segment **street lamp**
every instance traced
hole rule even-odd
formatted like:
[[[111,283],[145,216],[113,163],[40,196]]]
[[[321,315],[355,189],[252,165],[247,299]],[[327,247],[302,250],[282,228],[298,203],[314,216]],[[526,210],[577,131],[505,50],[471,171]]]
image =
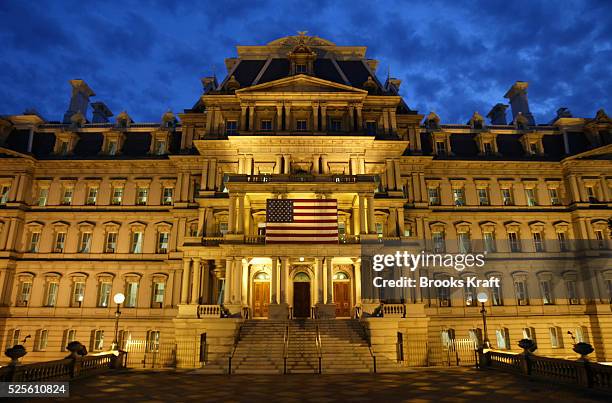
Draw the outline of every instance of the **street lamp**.
[[[117,304],[117,308],[115,314],[115,325],[114,340],[111,348],[112,350],[119,349],[118,342],[118,334],[119,318],[121,314],[120,307],[120,305],[124,302],[125,298],[125,295],[121,293],[118,293],[114,295],[113,299],[116,304]]]
[[[485,292],[481,292],[477,294],[477,299],[481,304],[481,308],[480,312],[482,316],[483,326],[484,339],[483,344],[483,348],[485,348],[489,349],[490,347],[490,343],[488,337],[486,319],[486,311],[485,304],[488,300],[488,294]]]

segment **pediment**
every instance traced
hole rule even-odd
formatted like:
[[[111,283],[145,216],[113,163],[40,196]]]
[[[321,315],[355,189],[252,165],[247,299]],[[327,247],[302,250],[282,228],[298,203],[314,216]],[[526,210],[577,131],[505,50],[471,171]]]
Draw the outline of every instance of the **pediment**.
[[[569,157],[565,159],[566,161],[571,160],[612,160],[612,143],[607,145],[598,147],[588,151]]]
[[[300,74],[298,75],[264,83],[241,89],[236,91],[236,95],[247,94],[258,92],[341,92],[367,95],[367,91],[346,85],[306,75]]]

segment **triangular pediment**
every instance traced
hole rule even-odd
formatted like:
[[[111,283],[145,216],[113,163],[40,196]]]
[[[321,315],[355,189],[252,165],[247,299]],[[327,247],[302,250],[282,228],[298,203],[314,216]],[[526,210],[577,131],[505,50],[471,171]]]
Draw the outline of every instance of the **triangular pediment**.
[[[572,156],[565,159],[565,161],[574,160],[612,160],[612,143],[607,145],[598,147],[588,151],[578,154]]]
[[[301,74],[264,83],[241,89],[236,91],[236,95],[258,92],[341,92],[367,95],[367,91],[346,85],[306,75]]]

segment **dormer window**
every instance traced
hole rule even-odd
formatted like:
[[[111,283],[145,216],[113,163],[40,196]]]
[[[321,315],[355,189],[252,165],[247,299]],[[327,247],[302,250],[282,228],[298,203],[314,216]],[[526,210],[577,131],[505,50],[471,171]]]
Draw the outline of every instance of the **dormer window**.
[[[164,155],[166,152],[167,145],[165,140],[157,140],[155,143],[155,154],[158,155]]]
[[[489,142],[487,142],[483,144],[484,153],[486,156],[490,156],[494,154],[493,147],[491,143]]]
[[[151,142],[150,146],[149,153],[155,155],[164,155],[168,153],[169,148],[170,136],[170,132],[165,130],[158,130],[151,133]]]
[[[537,155],[538,153],[538,147],[537,143],[529,143],[529,151],[531,155]]]
[[[299,131],[307,131],[307,121],[305,120],[297,120],[296,123],[296,130]]]
[[[116,155],[117,151],[117,141],[112,140],[114,141],[109,141],[107,147],[107,154],[112,156]]]
[[[305,64],[300,63],[295,65],[295,70],[296,74],[306,74],[307,72],[307,68],[306,64]]]
[[[447,156],[446,143],[445,141],[436,141],[435,145],[436,147],[436,154],[439,156]]]
[[[263,131],[272,131],[272,121],[270,120],[261,120],[260,125],[260,130]]]
[[[228,120],[226,123],[226,135],[233,135],[237,134],[237,121],[233,120]]]
[[[58,154],[62,156],[66,156],[68,154],[69,146],[69,142],[67,141],[61,141],[60,143],[59,150]]]

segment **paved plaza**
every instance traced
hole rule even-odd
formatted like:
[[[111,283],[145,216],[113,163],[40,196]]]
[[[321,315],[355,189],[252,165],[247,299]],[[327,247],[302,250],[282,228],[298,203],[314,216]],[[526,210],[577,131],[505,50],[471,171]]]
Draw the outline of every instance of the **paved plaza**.
[[[418,369],[413,372],[397,374],[289,375],[204,375],[187,371],[135,370],[123,371],[71,382],[71,399],[94,402],[102,401],[195,402],[316,402],[320,403],[342,401],[359,402],[374,401],[378,403],[399,401],[420,402],[486,402],[535,401],[579,402],[606,401],[604,397],[584,390],[545,382],[530,381],[522,377],[501,372],[482,371],[466,368],[445,369]]]

